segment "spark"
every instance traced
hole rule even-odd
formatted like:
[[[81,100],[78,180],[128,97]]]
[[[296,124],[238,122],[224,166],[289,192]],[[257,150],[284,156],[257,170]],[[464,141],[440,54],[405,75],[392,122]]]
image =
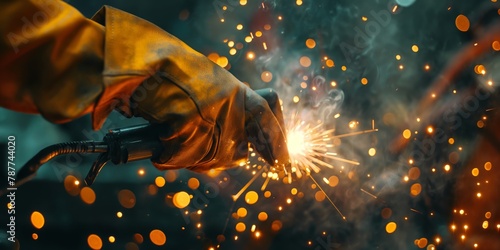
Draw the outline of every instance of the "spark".
[[[251,180],[246,183],[240,190],[238,193],[232,196],[233,200],[233,201],[237,201],[241,195],[262,173],[265,169],[268,169],[265,167],[263,168],[261,168],[258,173],[253,176]]]
[[[268,175],[261,188],[261,191],[264,191],[266,188],[271,178],[271,175]]]
[[[375,199],[379,198],[375,195],[361,188],[360,190],[366,194],[370,196]]]
[[[141,176],[143,176],[145,174],[145,170],[141,168],[141,169],[138,170],[138,174]]]
[[[346,220],[346,218],[340,210],[331,199],[326,193],[316,180],[309,174],[310,179],[316,184],[316,185],[329,201],[339,214],[342,218],[344,220]]]
[[[393,14],[394,13],[397,11],[398,7],[398,5],[395,5],[392,10]]]
[[[348,133],[340,135],[334,136],[337,138],[348,137],[352,136],[357,135],[368,133],[375,132],[379,130],[377,129],[372,129],[368,130],[365,130],[356,132]]]
[[[287,130],[287,145],[291,160],[291,164],[292,172],[295,172],[298,178],[302,177],[302,173],[310,169],[317,173],[321,170],[318,165],[330,168],[334,168],[331,164],[319,159],[319,156],[325,156],[327,152],[327,147],[333,147],[333,144],[329,143],[330,139],[328,134],[334,130],[329,130],[321,132],[320,129],[323,125],[321,123],[313,127],[308,126],[302,121],[295,125],[294,125]]]
[[[421,214],[424,214],[422,212],[415,209],[411,208],[410,211]]]
[[[356,161],[347,159],[340,157],[335,153],[329,150],[334,147],[333,141],[336,139],[378,131],[375,128],[374,121],[372,121],[372,129],[338,135],[333,135],[334,129],[324,129],[321,121],[317,125],[313,126],[292,116],[292,122],[287,128],[287,145],[291,160],[291,172],[296,174],[298,178],[302,178],[302,174],[311,170],[316,173],[320,172],[321,167],[334,168],[332,164],[328,163],[325,159],[333,160],[348,163],[354,165],[359,165],[360,163]]]

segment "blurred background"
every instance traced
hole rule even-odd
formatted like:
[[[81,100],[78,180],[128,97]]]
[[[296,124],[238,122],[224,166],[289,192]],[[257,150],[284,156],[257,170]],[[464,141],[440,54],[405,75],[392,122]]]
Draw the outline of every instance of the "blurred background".
[[[496,0],[464,1],[389,0],[355,1],[270,0],[100,1],[67,1],[89,18],[103,5],[110,5],[148,20],[176,36],[255,89],[270,87],[278,90],[289,130],[302,121],[314,136],[326,130],[329,149],[338,159],[331,159],[323,154],[315,157],[333,168],[319,164],[320,171],[289,182],[282,178],[275,180],[267,175],[261,162],[252,157],[249,165],[222,172],[199,174],[184,170],[158,172],[148,161],[105,167],[90,189],[82,181],[96,156],[77,154],[59,157],[43,166],[34,180],[19,188],[16,194],[16,244],[8,244],[6,230],[0,231],[0,240],[10,249],[390,249],[500,249],[500,147],[498,87],[500,83],[500,8]],[[44,147],[56,143],[75,140],[100,140],[108,130],[147,122],[140,119],[128,119],[114,112],[100,131],[92,131],[89,116],[61,125],[51,124],[40,117],[0,109],[1,159],[7,159],[7,136],[16,136],[16,169]],[[0,173],[2,182],[8,178],[5,170]],[[0,216],[1,224],[6,225],[8,216]]]

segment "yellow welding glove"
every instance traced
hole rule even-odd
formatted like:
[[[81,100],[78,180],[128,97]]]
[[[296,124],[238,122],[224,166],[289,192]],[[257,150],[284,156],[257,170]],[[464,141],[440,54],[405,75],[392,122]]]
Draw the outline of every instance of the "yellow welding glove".
[[[110,81],[132,81],[140,76],[149,77],[135,91],[131,99],[131,114],[142,117],[153,123],[165,124],[173,132],[164,134],[161,138],[166,150],[157,159],[153,159],[154,166],[161,169],[176,168],[187,168],[197,171],[202,171],[220,167],[224,168],[246,163],[250,141],[263,158],[271,164],[288,164],[288,156],[280,107],[274,109],[274,113],[265,99],[242,83],[226,70],[215,64],[206,57],[197,52],[175,37],[144,20],[111,7],[104,7],[95,19],[105,25],[107,35],[105,46],[105,72]],[[268,90],[264,95],[276,106],[278,99],[276,94]]]

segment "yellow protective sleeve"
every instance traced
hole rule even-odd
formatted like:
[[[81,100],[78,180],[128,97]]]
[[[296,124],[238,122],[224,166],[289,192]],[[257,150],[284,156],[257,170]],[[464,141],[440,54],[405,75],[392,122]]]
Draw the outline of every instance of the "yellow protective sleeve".
[[[101,126],[108,114],[116,107],[127,109],[130,96],[138,85],[149,75],[133,76],[134,80],[119,75],[111,76],[112,80],[104,76],[106,40],[113,40],[113,34],[106,34],[104,8],[96,16],[102,23],[86,18],[73,7],[61,1],[53,0],[0,0],[0,106],[17,111],[31,113],[41,113],[47,120],[58,123],[66,122],[90,112],[93,113],[93,128],[98,130]],[[113,32],[119,32],[118,28]]]

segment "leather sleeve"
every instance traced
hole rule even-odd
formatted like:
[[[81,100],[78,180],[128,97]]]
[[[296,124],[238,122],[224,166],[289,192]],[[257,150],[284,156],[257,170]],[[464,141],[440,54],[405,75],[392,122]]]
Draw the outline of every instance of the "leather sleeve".
[[[119,76],[113,76],[112,83],[105,80],[103,74],[106,62],[105,54],[106,40],[113,40],[113,34],[107,34],[104,25],[104,8],[96,15],[96,19],[101,19],[102,23],[86,18],[73,7],[61,1],[51,0],[0,0],[0,106],[17,111],[31,113],[40,113],[49,121],[59,123],[66,122],[88,113],[93,112],[93,128],[98,129],[102,124],[107,116],[114,108],[122,106],[126,109],[129,105],[121,105],[122,102],[128,102],[134,90],[145,77],[143,76],[135,77],[135,81]],[[120,28],[112,32],[121,32]]]

